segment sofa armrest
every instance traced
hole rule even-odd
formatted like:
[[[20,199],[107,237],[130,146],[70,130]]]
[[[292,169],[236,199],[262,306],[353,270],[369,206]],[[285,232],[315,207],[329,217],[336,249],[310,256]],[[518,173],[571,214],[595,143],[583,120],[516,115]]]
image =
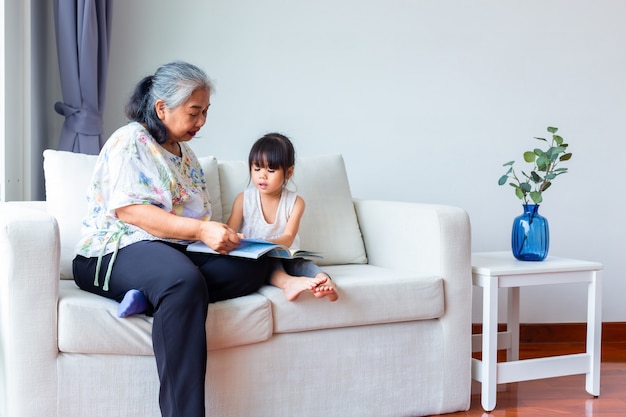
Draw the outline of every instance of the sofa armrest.
[[[463,309],[471,311],[471,235],[469,217],[463,209],[450,206],[402,202],[354,199],[354,203],[368,258],[370,264],[382,267],[415,271],[423,275],[441,276],[445,280],[446,300],[446,310],[454,310],[458,304],[450,301],[458,297]]]
[[[442,277],[444,281],[445,314],[438,320],[446,342],[441,352],[444,356],[444,361],[452,366],[445,368],[456,370],[451,374],[444,375],[444,382],[448,387],[457,386],[450,390],[469,402],[470,394],[467,381],[471,381],[471,326],[472,304],[471,247],[471,231],[469,218],[466,212],[459,208],[449,206],[401,202],[355,199],[354,203],[368,258],[368,263],[383,267],[416,271],[423,275],[433,275]]]
[[[419,271],[430,274],[440,274],[444,266],[464,261],[463,267],[470,266],[471,240],[469,219],[465,211],[456,207],[440,205],[390,201],[355,199],[354,202],[369,261],[373,265]]]
[[[6,416],[45,416],[56,408],[57,386],[56,370],[57,344],[57,304],[59,288],[59,265],[60,249],[59,232],[56,220],[45,211],[45,202],[9,202],[0,204],[0,403]]]

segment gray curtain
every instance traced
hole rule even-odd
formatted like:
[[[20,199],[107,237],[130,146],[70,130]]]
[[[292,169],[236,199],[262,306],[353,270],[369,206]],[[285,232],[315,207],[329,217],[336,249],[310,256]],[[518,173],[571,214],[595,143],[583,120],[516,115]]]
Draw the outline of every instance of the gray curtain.
[[[112,0],[54,0],[54,12],[57,46],[63,101],[55,103],[55,111],[65,117],[58,148],[62,150],[88,154],[98,154],[106,139],[103,135],[103,114],[105,99],[105,90],[109,53]]]

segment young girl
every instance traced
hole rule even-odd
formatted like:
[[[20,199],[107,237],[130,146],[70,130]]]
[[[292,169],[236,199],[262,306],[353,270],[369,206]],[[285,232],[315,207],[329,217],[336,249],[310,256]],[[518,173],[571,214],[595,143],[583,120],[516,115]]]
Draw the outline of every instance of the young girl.
[[[263,239],[295,249],[299,249],[298,229],[305,207],[304,199],[286,188],[287,183],[294,173],[295,153],[293,145],[287,137],[278,133],[270,133],[257,140],[251,149],[249,156],[250,179],[254,186],[240,193],[235,199],[227,225],[234,230],[240,231],[245,237]],[[304,291],[310,291],[318,298],[326,297],[331,301],[336,301],[338,297],[335,285],[328,275],[312,261],[304,259],[275,260],[276,268],[270,278],[271,284],[283,290],[288,300],[293,301]]]

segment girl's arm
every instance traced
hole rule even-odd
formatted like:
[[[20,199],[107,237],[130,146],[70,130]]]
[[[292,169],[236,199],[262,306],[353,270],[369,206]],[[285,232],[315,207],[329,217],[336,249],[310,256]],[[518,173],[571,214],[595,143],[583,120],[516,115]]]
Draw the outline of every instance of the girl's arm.
[[[241,225],[243,221],[243,204],[244,194],[240,192],[235,199],[232,208],[230,216],[227,222],[227,225],[236,232],[240,230]]]
[[[174,215],[158,207],[148,204],[135,204],[116,209],[116,216],[123,221],[141,228],[155,236],[164,238],[202,241],[217,252],[224,254],[234,249],[238,246],[240,239],[236,232],[226,225],[215,221],[206,221]]]
[[[270,239],[271,242],[283,245],[289,247],[292,245],[295,238],[298,232],[299,228],[300,221],[304,212],[305,207],[305,203],[303,199],[299,196],[297,196],[292,212],[287,222],[287,224],[283,233],[280,237],[274,239]]]

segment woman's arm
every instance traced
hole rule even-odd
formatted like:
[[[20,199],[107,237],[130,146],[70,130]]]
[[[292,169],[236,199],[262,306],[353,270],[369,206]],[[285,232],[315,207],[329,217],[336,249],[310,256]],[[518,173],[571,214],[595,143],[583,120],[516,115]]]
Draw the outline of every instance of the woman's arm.
[[[279,238],[270,239],[271,242],[283,245],[289,247],[292,245],[295,238],[298,232],[299,228],[300,221],[304,212],[305,206],[304,200],[298,195],[295,202],[290,216],[287,222],[287,224],[283,233]]]
[[[240,239],[236,232],[226,225],[218,222],[201,220],[174,215],[156,206],[147,204],[135,204],[116,209],[116,214],[119,219],[127,223],[132,224],[143,229],[154,236],[164,238],[202,241],[217,252],[224,254],[234,249],[238,246]]]

